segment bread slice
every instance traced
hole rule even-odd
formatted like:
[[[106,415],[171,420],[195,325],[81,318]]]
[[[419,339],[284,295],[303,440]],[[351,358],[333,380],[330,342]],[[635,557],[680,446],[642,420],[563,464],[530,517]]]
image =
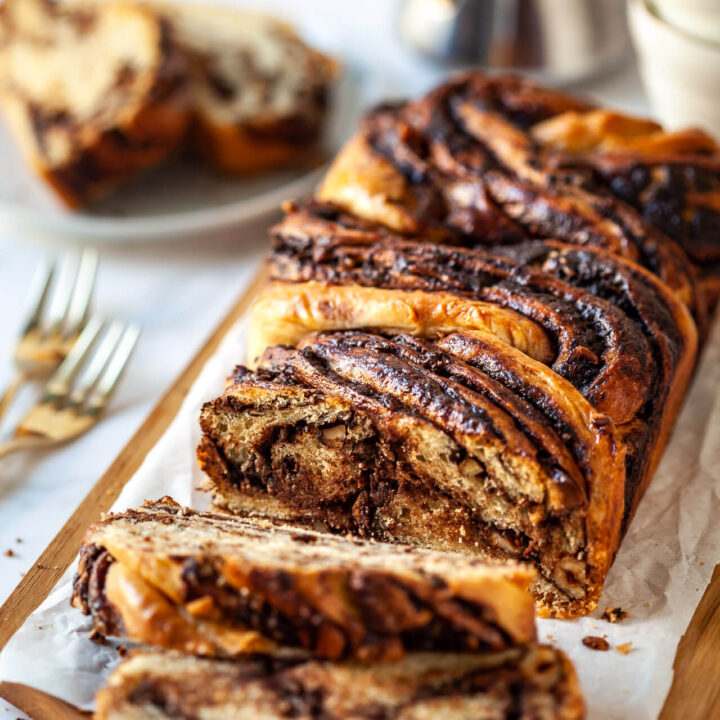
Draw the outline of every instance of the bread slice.
[[[198,720],[279,720],[290,717],[299,720],[342,718],[348,720],[440,720],[508,720],[521,717],[536,720],[580,720],[584,715],[584,704],[574,670],[563,653],[548,646],[534,646],[487,654],[414,654],[397,663],[366,665],[312,661],[289,658],[260,657],[238,661],[208,660],[165,651],[137,651],[119,665],[97,696],[95,720],[167,720],[186,717]]]
[[[499,650],[534,640],[534,613],[532,598],[526,591],[534,573],[528,566],[490,564],[431,551],[339,537],[264,522],[182,508],[167,497],[133,510],[110,516],[90,529],[84,541],[72,604],[93,616],[95,632],[204,655],[226,657],[267,650],[276,645],[303,648],[325,658],[396,659],[407,650]]]
[[[97,199],[146,168],[154,166],[175,152],[183,141],[191,115],[184,60],[171,41],[168,25],[150,10],[121,0],[99,3],[85,1],[62,3],[51,0],[8,0],[0,6],[0,100],[5,117],[30,165],[47,181],[66,205],[75,208]]]
[[[190,64],[190,82],[194,107],[193,142],[195,150],[213,167],[225,173],[241,174],[297,163],[312,153],[320,136],[329,98],[329,87],[337,72],[336,62],[305,45],[289,25],[272,17],[229,8],[176,4],[156,6],[161,15],[169,21]]]
[[[356,331],[307,337],[296,350],[273,348],[264,356],[256,373],[240,367],[224,394],[203,407],[200,423],[204,434],[198,453],[216,504],[231,511],[261,515],[389,541],[410,543],[475,555],[522,559],[534,563],[539,573],[532,586],[542,612],[568,617],[592,611],[620,539],[625,483],[625,449],[610,418],[596,411],[567,380],[487,332],[454,332],[435,342],[402,334],[390,337]]]

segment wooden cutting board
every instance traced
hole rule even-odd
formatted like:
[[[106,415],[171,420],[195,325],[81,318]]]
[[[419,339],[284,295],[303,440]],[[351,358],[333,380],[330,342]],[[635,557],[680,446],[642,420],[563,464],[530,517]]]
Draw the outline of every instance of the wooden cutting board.
[[[174,418],[190,388],[204,365],[215,352],[226,333],[242,316],[266,280],[266,271],[261,271],[230,311],[110,467],[82,502],[0,609],[0,651],[29,616],[45,599],[77,555],[77,550],[87,527],[110,508],[126,483],[133,475]],[[676,652],[673,682],[659,720],[720,720],[720,565],[719,563]],[[11,683],[0,683],[0,696],[21,709],[35,720],[72,720],[86,716],[70,706],[24,686]]]

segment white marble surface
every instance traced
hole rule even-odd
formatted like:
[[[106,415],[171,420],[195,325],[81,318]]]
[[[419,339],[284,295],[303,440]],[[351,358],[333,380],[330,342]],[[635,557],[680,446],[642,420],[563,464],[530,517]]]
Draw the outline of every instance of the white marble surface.
[[[139,426],[153,406],[211,332],[251,276],[264,250],[267,221],[237,230],[232,238],[209,241],[200,237],[191,243],[103,248],[94,309],[101,315],[139,323],[143,332],[135,356],[112,403],[110,415],[85,436],[61,450],[13,457],[0,462],[0,601],[4,601],[20,579]],[[301,26],[315,42],[375,76],[386,94],[418,93],[438,78],[440,72],[403,49],[396,41],[393,30],[395,5],[382,0],[366,0],[362,3],[339,3],[328,0],[307,0],[303,4],[280,0],[265,0],[263,7],[280,6],[296,17],[302,5]],[[0,387],[10,379],[12,349],[22,321],[24,302],[31,277],[42,255],[62,252],[62,248],[32,244],[20,237],[10,237],[0,230]],[[634,65],[630,62],[620,71],[579,88],[606,103],[638,112],[647,112],[647,107]],[[0,718],[18,717],[20,713],[0,702]],[[26,393],[18,402],[29,402],[32,394]]]

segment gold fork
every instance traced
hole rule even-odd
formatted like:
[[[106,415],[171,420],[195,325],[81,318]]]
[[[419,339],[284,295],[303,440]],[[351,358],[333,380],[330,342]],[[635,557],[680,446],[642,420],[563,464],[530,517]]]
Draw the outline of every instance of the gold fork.
[[[132,353],[139,335],[139,327],[132,325],[125,327],[123,323],[114,320],[105,330],[103,322],[96,318],[91,318],[63,361],[47,383],[41,401],[32,408],[16,429],[13,437],[0,445],[0,458],[19,450],[35,448],[47,448],[69,441],[84,433],[97,422],[109,399]]]
[[[57,282],[53,283],[56,271],[56,263],[44,263],[36,274],[31,296],[33,304],[29,317],[24,326],[14,354],[15,376],[0,399],[0,419],[7,409],[20,386],[26,381],[45,377],[56,368],[66,356],[86,323],[98,265],[98,253],[93,249],[84,249],[74,269],[72,258],[66,258]]]

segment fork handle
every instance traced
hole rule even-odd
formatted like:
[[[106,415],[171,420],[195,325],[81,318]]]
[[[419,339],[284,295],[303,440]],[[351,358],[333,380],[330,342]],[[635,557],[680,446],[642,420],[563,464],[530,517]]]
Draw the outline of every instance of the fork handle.
[[[11,404],[18,390],[27,379],[27,376],[18,371],[5,390],[0,400],[0,419],[2,418],[10,404]]]
[[[0,444],[0,459],[13,453],[23,450],[37,448],[46,448],[57,443],[47,437],[35,435],[26,435],[24,436],[14,437]]]

